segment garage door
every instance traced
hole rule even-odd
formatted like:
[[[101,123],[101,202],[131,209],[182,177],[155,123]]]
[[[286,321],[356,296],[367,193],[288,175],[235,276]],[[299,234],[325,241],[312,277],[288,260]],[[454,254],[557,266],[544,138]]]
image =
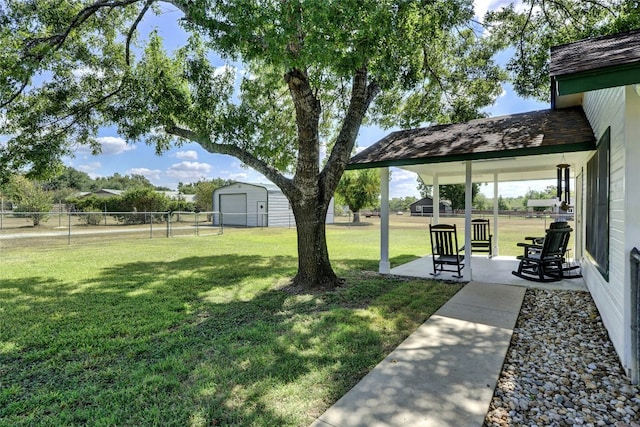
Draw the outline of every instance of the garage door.
[[[232,225],[247,226],[247,199],[246,194],[220,194],[220,211],[222,215],[224,225]]]

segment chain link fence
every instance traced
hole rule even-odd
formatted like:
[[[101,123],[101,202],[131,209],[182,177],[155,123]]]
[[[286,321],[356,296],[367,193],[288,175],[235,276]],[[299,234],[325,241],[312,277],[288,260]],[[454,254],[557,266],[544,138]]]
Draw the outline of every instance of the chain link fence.
[[[68,212],[61,210],[54,212],[20,212],[8,211],[0,212],[0,247],[27,246],[40,242],[73,244],[76,240],[138,239],[167,238],[183,236],[197,236],[218,235],[224,232],[224,225],[214,225],[213,217],[223,215],[218,212],[188,212],[184,211],[164,212]],[[223,221],[215,224],[223,224]]]

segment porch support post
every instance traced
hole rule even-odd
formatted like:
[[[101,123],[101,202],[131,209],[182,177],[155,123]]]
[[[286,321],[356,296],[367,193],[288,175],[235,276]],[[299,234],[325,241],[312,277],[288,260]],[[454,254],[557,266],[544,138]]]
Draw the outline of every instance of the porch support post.
[[[468,160],[466,162],[466,177],[465,200],[465,231],[464,235],[465,243],[465,271],[464,275],[465,280],[472,280],[471,243],[471,224],[472,202],[472,161]]]
[[[499,191],[498,186],[498,173],[494,171],[494,184],[493,207],[493,250],[492,252],[494,256],[499,255],[499,247],[498,240],[499,242],[498,231],[498,215],[499,211],[498,194]]]
[[[439,224],[439,206],[440,202],[439,191],[438,175],[436,174],[433,178],[432,198],[433,206],[432,216],[433,220],[432,222],[434,226],[435,225]]]
[[[390,274],[389,249],[389,171],[388,167],[380,168],[381,188],[381,204],[380,215],[381,231],[380,252],[379,273],[384,274]]]

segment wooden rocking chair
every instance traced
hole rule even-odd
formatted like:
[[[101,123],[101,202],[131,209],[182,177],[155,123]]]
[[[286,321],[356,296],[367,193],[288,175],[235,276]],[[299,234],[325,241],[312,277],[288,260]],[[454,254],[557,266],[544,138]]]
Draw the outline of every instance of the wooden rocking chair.
[[[488,253],[488,257],[492,258],[492,236],[490,232],[490,221],[487,219],[473,219],[471,222],[472,229],[471,238],[471,244],[472,252],[481,252]]]
[[[440,224],[436,225],[430,225],[430,230],[433,265],[433,272],[431,275],[436,276],[445,271],[457,273],[454,277],[458,278],[462,278],[462,270],[464,267],[464,255],[459,254],[462,249],[458,247],[457,234],[455,225]],[[451,267],[449,270],[445,267]]]
[[[564,273],[563,265],[565,261],[564,257],[567,247],[572,229],[568,227],[564,228],[559,228],[547,229],[542,245],[530,244],[518,244],[524,247],[524,254],[521,258],[517,271],[511,273],[526,280],[531,280],[541,282],[552,282],[564,279]]]

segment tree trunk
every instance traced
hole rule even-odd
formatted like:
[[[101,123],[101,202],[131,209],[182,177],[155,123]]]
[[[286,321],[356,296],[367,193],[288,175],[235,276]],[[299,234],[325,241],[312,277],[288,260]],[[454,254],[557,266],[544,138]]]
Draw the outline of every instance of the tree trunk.
[[[298,271],[293,280],[295,285],[308,289],[333,289],[342,282],[331,268],[326,241],[325,222],[329,203],[316,199],[308,199],[291,204],[296,222],[298,250]]]
[[[359,211],[355,211],[357,212],[353,212],[353,223],[359,223],[360,221],[360,215]]]

